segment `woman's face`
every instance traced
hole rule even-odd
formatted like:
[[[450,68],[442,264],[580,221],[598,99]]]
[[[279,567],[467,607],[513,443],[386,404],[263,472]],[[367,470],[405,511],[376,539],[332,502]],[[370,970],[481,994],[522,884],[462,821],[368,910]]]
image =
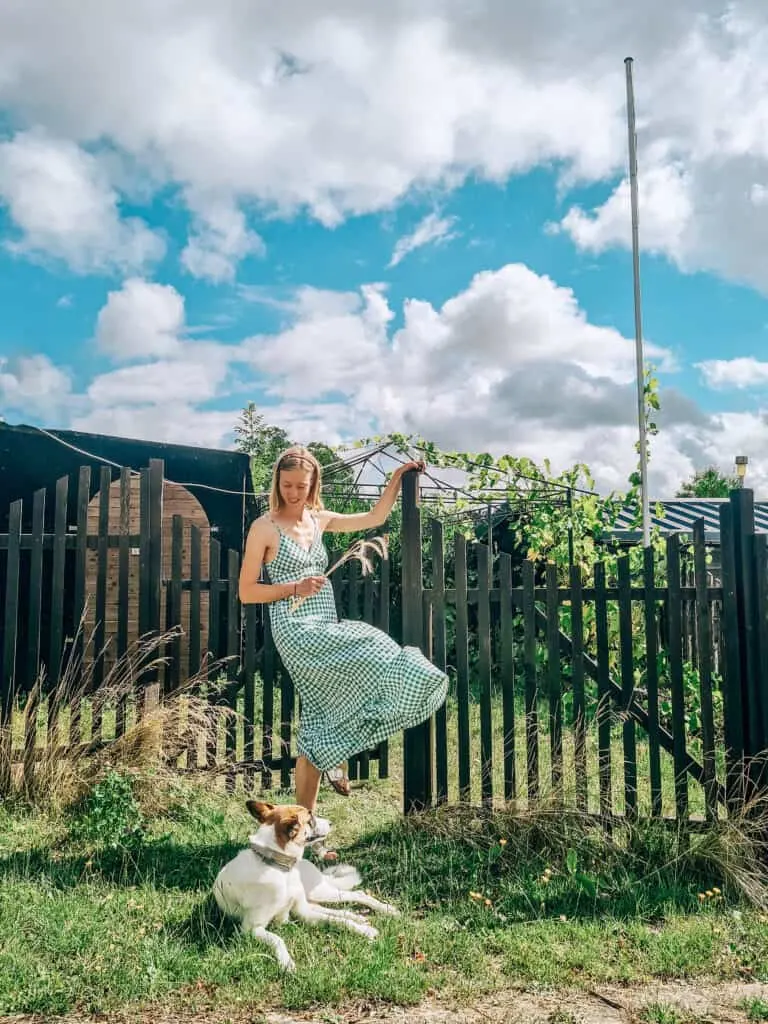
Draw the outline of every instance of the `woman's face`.
[[[290,509],[302,509],[306,503],[312,481],[312,471],[300,468],[280,470],[279,483],[279,491],[282,502]]]

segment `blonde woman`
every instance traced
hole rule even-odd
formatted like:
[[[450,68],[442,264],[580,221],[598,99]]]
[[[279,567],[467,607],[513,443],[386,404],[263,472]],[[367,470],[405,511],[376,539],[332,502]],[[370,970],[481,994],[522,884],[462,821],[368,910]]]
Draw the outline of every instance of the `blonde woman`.
[[[382,631],[361,621],[338,620],[331,581],[324,575],[329,561],[322,534],[371,530],[384,524],[400,491],[403,473],[412,469],[423,470],[423,463],[411,462],[396,470],[373,509],[363,514],[340,514],[324,509],[321,500],[322,467],[308,449],[296,446],[285,451],[275,464],[268,512],[252,524],[247,539],[239,583],[240,602],[268,604],[274,642],[302,700],[295,777],[296,801],[314,814],[322,775],[396,733],[425,721],[445,702],[448,678],[415,647],[401,647]],[[330,825],[317,818],[317,838],[327,835]],[[295,596],[307,599],[292,611]],[[270,582],[259,582],[264,566]]]

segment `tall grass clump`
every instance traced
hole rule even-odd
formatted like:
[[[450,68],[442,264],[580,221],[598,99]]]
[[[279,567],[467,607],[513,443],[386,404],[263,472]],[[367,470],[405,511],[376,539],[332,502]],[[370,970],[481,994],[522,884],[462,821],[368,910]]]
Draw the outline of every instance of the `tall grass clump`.
[[[143,805],[162,810],[163,795],[178,776],[177,761],[185,753],[195,759],[202,738],[216,737],[221,719],[236,713],[216,701],[218,685],[211,681],[217,672],[208,665],[168,696],[162,696],[154,679],[169,659],[163,652],[171,649],[182,633],[178,627],[161,634],[140,637],[110,666],[98,688],[94,688],[95,657],[86,661],[81,652],[89,646],[79,642],[83,622],[64,662],[58,683],[46,694],[46,672],[42,670],[26,698],[21,721],[15,716],[0,730],[0,802],[55,813],[81,806],[93,789],[110,776],[119,775],[130,780],[133,792]],[[87,714],[106,720],[107,716],[122,717],[124,729],[110,737],[106,730],[92,739],[80,739],[79,725]],[[42,708],[46,710],[46,725],[40,722]]]
[[[695,828],[668,820],[615,818],[609,825],[598,817],[545,800],[531,807],[481,808],[468,805],[448,805],[402,819],[389,832],[368,837],[354,849],[367,880],[401,879],[413,910],[441,908],[463,917],[481,911],[491,924],[550,918],[629,918],[652,920],[671,910],[689,912],[710,904],[730,902],[768,911],[768,792],[763,791],[720,820],[698,823]]]

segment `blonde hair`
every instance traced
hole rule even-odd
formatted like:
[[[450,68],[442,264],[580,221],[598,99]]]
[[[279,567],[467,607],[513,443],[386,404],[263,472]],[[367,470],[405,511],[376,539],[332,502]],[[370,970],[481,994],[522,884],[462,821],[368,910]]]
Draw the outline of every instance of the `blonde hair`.
[[[293,446],[283,452],[274,465],[269,500],[269,512],[273,514],[280,511],[283,504],[280,494],[279,486],[280,472],[284,470],[303,469],[312,472],[312,478],[305,506],[315,511],[324,508],[321,496],[322,472],[321,465],[311,451],[302,446]]]

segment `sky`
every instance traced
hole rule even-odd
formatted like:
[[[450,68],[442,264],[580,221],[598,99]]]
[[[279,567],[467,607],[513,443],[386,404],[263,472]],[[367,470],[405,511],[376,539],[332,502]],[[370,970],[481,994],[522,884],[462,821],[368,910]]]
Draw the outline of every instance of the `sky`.
[[[0,12],[0,415],[9,422],[231,448],[234,423],[248,401],[297,440],[339,444],[387,432],[417,434],[447,449],[549,459],[554,471],[586,462],[601,489],[623,489],[636,461],[637,416],[624,57],[635,58],[644,351],[660,382],[659,434],[650,441],[653,496],[668,497],[697,469],[713,464],[730,473],[736,454],[749,456],[748,484],[768,490],[768,15],[764,0],[648,0],[644,8],[607,0],[324,0],[206,0],[83,0],[6,0]]]

